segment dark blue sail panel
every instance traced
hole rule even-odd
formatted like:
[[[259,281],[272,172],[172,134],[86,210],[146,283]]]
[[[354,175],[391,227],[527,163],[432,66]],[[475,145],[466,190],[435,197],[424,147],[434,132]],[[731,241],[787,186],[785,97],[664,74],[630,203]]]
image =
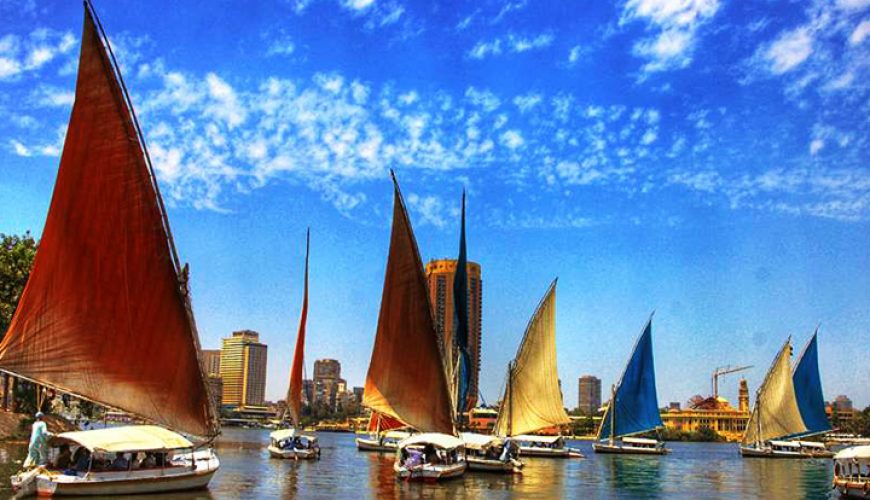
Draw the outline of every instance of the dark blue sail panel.
[[[613,408],[609,408],[602,422],[599,439],[609,438],[611,434],[611,411],[615,410],[612,420],[614,425],[613,434],[616,437],[640,433],[663,426],[658,405],[651,337],[651,320],[647,324],[636,345],[616,392]]]
[[[463,192],[462,199],[460,248],[453,285],[453,302],[454,306],[453,329],[453,340],[459,354],[457,401],[457,411],[461,413],[468,410],[468,393],[471,375],[469,349],[468,286],[467,263],[465,229],[465,193]]]
[[[799,410],[807,430],[807,434],[815,434],[831,430],[825,411],[825,404],[822,389],[818,364],[817,334],[814,334],[808,343],[793,373],[793,383]]]

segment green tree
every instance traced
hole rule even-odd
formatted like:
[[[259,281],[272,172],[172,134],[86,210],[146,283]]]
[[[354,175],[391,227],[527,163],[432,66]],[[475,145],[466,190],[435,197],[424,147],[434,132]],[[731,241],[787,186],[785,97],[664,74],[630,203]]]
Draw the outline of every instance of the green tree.
[[[4,335],[10,323],[29,275],[37,249],[37,241],[27,232],[22,236],[0,234],[0,339]]]

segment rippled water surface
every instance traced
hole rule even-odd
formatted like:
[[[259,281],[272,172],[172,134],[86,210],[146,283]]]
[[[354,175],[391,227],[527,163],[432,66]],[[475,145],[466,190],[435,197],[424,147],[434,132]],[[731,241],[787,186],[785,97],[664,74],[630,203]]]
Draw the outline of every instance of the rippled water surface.
[[[270,459],[266,450],[268,430],[225,428],[216,446],[222,465],[206,492],[130,498],[155,498],[324,498],[429,497],[436,498],[646,498],[702,497],[711,498],[833,498],[831,491],[832,469],[830,460],[785,460],[741,459],[735,444],[669,443],[674,453],[664,457],[638,457],[594,454],[588,442],[572,442],[571,446],[581,448],[587,459],[524,459],[526,466],[522,475],[514,476],[468,473],[464,477],[436,485],[396,482],[392,469],[392,455],[357,452],[352,434],[319,433],[323,453],[321,461],[299,461]],[[26,452],[25,445],[0,445],[0,474],[4,476],[0,497],[11,493],[6,478],[14,472]]]

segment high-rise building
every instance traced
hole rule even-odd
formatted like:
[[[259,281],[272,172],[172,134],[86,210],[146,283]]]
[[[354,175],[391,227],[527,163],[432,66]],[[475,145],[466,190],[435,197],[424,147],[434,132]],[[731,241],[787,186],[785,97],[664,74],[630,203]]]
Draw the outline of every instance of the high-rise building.
[[[207,377],[220,376],[220,367],[221,349],[203,349],[202,352],[203,368]]]
[[[845,395],[837,395],[832,405],[835,406],[838,411],[851,411],[853,408],[853,404],[850,398]]]
[[[231,337],[222,339],[222,344],[220,360],[220,373],[223,383],[222,405],[239,407],[254,406],[263,406],[265,402],[265,386],[266,378],[267,346],[259,342],[259,333],[249,330],[233,332]]]
[[[442,356],[449,356],[455,360],[456,355],[453,343],[453,321],[454,317],[453,294],[453,283],[458,260],[452,259],[429,260],[426,266],[426,274],[428,281],[429,293],[436,332],[442,352]],[[468,394],[471,408],[476,406],[479,390],[479,380],[482,328],[482,290],[481,267],[478,263],[468,261],[467,266],[468,283],[469,341],[469,353],[471,360],[471,377]]]
[[[333,359],[323,359],[315,361],[314,366],[313,391],[313,402],[321,404],[331,409],[335,409],[337,396],[343,394],[346,390],[347,385],[345,380],[340,378],[341,370],[340,362]]]
[[[340,378],[341,366],[339,360],[329,359],[323,359],[319,360],[316,360],[314,364],[314,379],[330,378],[335,379]]]
[[[590,415],[595,414],[601,406],[601,380],[595,376],[589,375],[584,375],[579,378],[578,385],[578,409],[585,414]]]
[[[353,387],[353,393],[355,397],[358,404],[361,404],[363,399],[364,393],[364,387]]]

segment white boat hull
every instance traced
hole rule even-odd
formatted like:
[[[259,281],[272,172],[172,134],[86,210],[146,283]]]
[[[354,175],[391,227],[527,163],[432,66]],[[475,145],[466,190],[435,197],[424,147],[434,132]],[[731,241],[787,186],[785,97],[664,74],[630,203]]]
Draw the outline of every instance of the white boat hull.
[[[622,444],[617,444],[593,443],[593,452],[607,454],[625,454],[648,455],[665,455],[671,452],[668,448],[661,447],[652,448],[648,447],[640,447]]]
[[[17,486],[21,493],[34,493],[39,496],[112,496],[138,494],[178,492],[205,488],[220,465],[216,456],[212,455],[208,460],[197,460],[195,468],[183,465],[175,465],[171,467],[125,471],[92,472],[75,476],[46,471],[33,475],[33,482],[15,485],[17,476],[13,476],[13,486]]]
[[[519,446],[519,456],[525,456],[544,457],[553,458],[568,458],[573,451],[568,448],[555,448],[531,447]]]
[[[286,459],[297,459],[295,460],[303,459],[307,460],[320,458],[318,449],[283,449],[270,445],[268,449],[271,458]]]
[[[774,450],[770,448],[760,448],[741,446],[740,449],[741,456],[748,458],[764,458],[787,459],[799,459],[822,458],[827,458],[820,455],[818,457],[808,453],[797,451]]]
[[[463,475],[468,467],[464,460],[457,463],[448,465],[444,464],[424,464],[410,469],[395,463],[394,469],[399,480],[433,482],[459,477]]]
[[[471,457],[466,457],[468,471],[503,473],[521,473],[522,463],[517,461],[512,461],[504,462],[500,460]]]
[[[382,443],[378,440],[374,439],[356,438],[356,444],[359,451],[384,452],[390,453],[397,451],[397,443]]]

